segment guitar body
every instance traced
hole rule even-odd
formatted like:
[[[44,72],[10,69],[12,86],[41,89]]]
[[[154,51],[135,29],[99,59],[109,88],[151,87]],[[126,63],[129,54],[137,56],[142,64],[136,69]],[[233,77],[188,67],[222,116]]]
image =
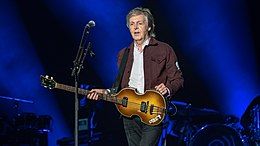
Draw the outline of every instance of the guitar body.
[[[166,102],[164,98],[159,92],[152,90],[147,90],[144,94],[140,94],[136,93],[134,89],[130,88],[125,88],[115,95],[112,95],[117,97],[117,100],[121,101],[126,104],[115,104],[117,108],[117,109],[123,116],[130,117],[135,116],[133,115],[139,116],[142,122],[148,125],[153,126],[160,124],[164,118],[166,113]]]

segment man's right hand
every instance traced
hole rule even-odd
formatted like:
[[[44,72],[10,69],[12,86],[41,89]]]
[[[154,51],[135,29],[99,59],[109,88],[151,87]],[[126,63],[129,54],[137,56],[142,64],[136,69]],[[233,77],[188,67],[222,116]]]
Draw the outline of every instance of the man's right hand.
[[[88,99],[94,100],[98,100],[100,96],[103,96],[100,94],[108,94],[108,91],[105,89],[92,89],[87,96]]]

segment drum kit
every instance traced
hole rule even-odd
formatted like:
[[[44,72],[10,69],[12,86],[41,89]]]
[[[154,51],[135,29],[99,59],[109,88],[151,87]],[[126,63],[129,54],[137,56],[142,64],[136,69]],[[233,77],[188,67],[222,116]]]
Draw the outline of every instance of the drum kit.
[[[52,120],[51,116],[47,115],[38,115],[34,113],[30,112],[21,112],[20,107],[21,102],[22,103],[31,104],[35,103],[32,101],[15,98],[10,97],[0,96],[1,107],[0,120],[0,146],[2,142],[7,143],[8,143],[12,141],[18,141],[19,136],[20,137],[24,137],[25,135],[33,137],[34,136],[45,135],[51,131],[51,124]]]
[[[178,139],[174,141],[173,145],[178,145],[193,146],[251,146],[258,146],[260,143],[260,107],[259,102],[248,111],[248,118],[244,121],[247,121],[247,124],[240,123],[240,119],[234,116],[230,115],[225,115],[215,110],[206,108],[195,108],[189,103],[182,102],[176,101],[171,102],[176,105],[178,110],[177,114],[172,118],[168,116],[165,121],[163,131],[166,131],[169,136],[173,139]],[[169,143],[170,140],[166,140],[166,143],[170,144]]]

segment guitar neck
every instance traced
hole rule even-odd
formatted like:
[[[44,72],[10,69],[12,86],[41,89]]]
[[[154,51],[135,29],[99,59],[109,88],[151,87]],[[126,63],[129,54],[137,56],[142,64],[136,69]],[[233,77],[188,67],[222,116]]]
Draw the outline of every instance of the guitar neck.
[[[120,104],[121,101],[118,100],[117,97],[109,94],[100,94],[99,92],[99,99],[107,101],[118,104]],[[71,92],[74,92],[75,94],[76,89],[75,87],[63,84],[57,83],[56,82],[55,88]],[[85,96],[89,94],[90,92],[89,90],[85,90],[85,89],[78,88],[78,94],[85,95]]]
[[[55,88],[67,91],[71,92],[75,92],[76,90],[76,88],[72,86],[67,85],[58,83],[56,83]],[[82,95],[87,95],[89,92],[89,90],[85,90],[85,89],[78,88],[78,93]]]

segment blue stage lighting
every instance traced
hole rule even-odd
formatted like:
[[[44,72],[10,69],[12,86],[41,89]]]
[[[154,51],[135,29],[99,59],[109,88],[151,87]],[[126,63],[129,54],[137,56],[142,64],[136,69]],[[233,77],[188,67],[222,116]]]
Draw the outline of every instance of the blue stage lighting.
[[[141,2],[137,1],[136,2],[120,1],[113,1],[91,0],[85,1],[77,0],[72,2],[63,2],[63,8],[57,9],[59,6],[59,4],[52,1],[48,1],[49,6],[54,15],[56,15],[63,22],[65,26],[68,26],[74,38],[78,38],[78,42],[80,39],[81,33],[83,30],[85,25],[91,20],[95,21],[96,26],[90,30],[90,33],[87,39],[92,42],[92,48],[95,53],[95,58],[87,59],[89,64],[93,67],[97,75],[101,80],[105,87],[111,87],[115,79],[117,72],[117,54],[119,50],[125,47],[129,47],[127,45],[131,43],[131,37],[127,27],[126,26],[126,20],[125,16],[127,15],[128,11],[135,7],[140,6]],[[74,52],[78,51],[76,47],[73,51]]]
[[[40,74],[44,72],[35,52],[34,48],[21,19],[20,18],[15,4],[11,1],[6,1],[1,3],[0,16],[1,21],[0,28],[0,81],[2,89],[6,89],[3,96],[8,96],[14,98],[21,98],[29,101],[33,101],[33,103],[27,103],[19,102],[19,111],[16,113],[28,112],[32,112],[36,114],[42,114],[51,116],[53,120],[52,131],[49,135],[49,145],[56,145],[56,140],[61,137],[67,136],[69,133],[62,116],[61,115],[55,100],[51,94],[40,86]],[[0,105],[3,106],[11,106],[9,105]],[[11,113],[13,111],[7,111]]]
[[[193,63],[197,68],[196,72],[206,81],[210,88],[212,97],[212,100],[216,102],[221,111],[227,114],[232,114],[240,117],[243,112],[251,100],[259,91],[257,88],[256,77],[256,64],[253,52],[253,48],[251,34],[248,22],[248,14],[243,0],[235,1],[227,1],[223,0],[217,1],[175,1],[177,0],[165,3],[166,7],[168,7],[169,19],[172,24],[172,28],[173,32],[176,36],[178,44],[182,48],[184,53]]]

